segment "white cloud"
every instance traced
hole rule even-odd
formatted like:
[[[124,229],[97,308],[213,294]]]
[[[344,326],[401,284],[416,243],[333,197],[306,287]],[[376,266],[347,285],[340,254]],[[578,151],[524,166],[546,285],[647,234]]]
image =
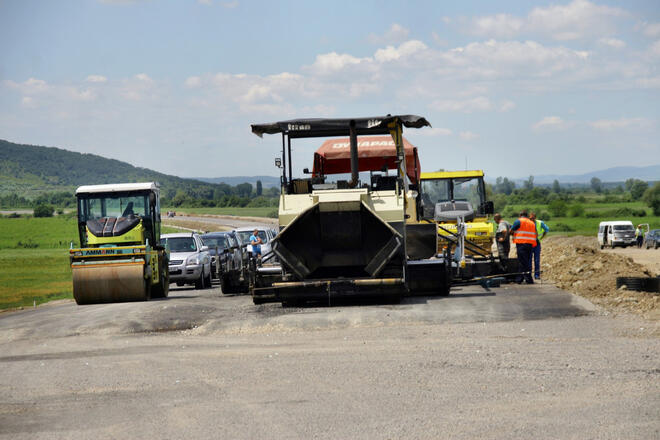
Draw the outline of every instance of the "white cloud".
[[[210,6],[214,3],[213,2],[212,0],[197,0],[198,4],[207,5],[205,6]]]
[[[512,101],[508,100],[504,100],[500,105],[500,106],[499,110],[502,112],[505,112],[513,110],[516,106],[516,104]]]
[[[519,34],[525,25],[525,21],[523,19],[507,14],[498,14],[491,16],[477,17],[472,20],[471,29],[470,28],[472,34],[481,36],[503,38],[510,38]]]
[[[431,103],[429,107],[434,110],[445,112],[456,112],[471,113],[477,111],[487,111],[492,109],[492,104],[488,98],[483,96],[479,96],[477,97],[465,100],[437,100]]]
[[[465,26],[470,34],[487,37],[504,38],[511,38],[523,34],[535,34],[544,35],[559,41],[575,40],[588,37],[608,35],[616,31],[618,20],[629,15],[625,10],[618,8],[596,4],[586,0],[575,0],[565,5],[552,4],[546,7],[535,7],[525,18],[508,14],[498,14],[487,16],[477,17],[467,21],[462,19],[461,26]]]
[[[547,116],[532,126],[533,130],[538,131],[548,131],[563,130],[571,126],[572,124],[564,120],[560,117],[556,116]]]
[[[440,136],[448,136],[452,135],[453,131],[447,128],[436,127],[431,128],[425,128],[414,133],[416,135],[427,136],[431,137]]]
[[[317,55],[314,64],[310,67],[315,73],[323,75],[324,74],[331,74],[339,71],[345,68],[346,66],[359,64],[368,60],[365,58],[359,58],[346,54],[339,54],[335,52],[325,54]]]
[[[107,78],[105,76],[99,75],[88,75],[85,81],[87,82],[96,83],[103,83],[107,82]]]
[[[394,44],[399,43],[406,40],[409,34],[409,30],[397,23],[394,23],[384,34],[378,35],[373,33],[368,35],[368,41],[373,44]]]
[[[610,131],[622,129],[636,129],[646,127],[651,125],[651,120],[644,118],[619,118],[621,119],[610,120],[604,119],[591,122],[589,124],[592,128],[601,131]]]
[[[25,108],[36,108],[36,103],[33,97],[26,96],[21,98],[21,106]]]
[[[30,78],[22,83],[17,83],[13,81],[9,80],[4,82],[8,87],[13,89],[20,90],[23,94],[27,94],[29,95],[47,92],[50,88],[46,81],[38,79]]]
[[[239,2],[235,0],[236,1],[227,2],[223,2],[222,5],[224,8],[231,9],[238,7],[239,3]]]
[[[187,78],[184,83],[186,87],[191,88],[199,87],[202,83],[201,77],[197,76],[193,76],[188,78]]]
[[[648,37],[655,38],[659,36],[660,36],[660,22],[656,22],[654,23],[645,23],[642,27],[643,33]]]
[[[613,48],[618,49],[622,48],[626,46],[625,42],[619,39],[613,38],[602,38],[598,40],[600,44],[608,46]]]
[[[427,49],[427,47],[423,42],[416,40],[411,40],[403,43],[396,48],[392,46],[388,46],[384,49],[378,49],[374,55],[374,59],[379,62],[384,62],[395,61],[406,57]]]
[[[470,131],[463,131],[459,133],[459,135],[460,139],[464,141],[470,141],[475,140],[479,138],[479,135]]]
[[[149,83],[151,83],[154,81],[145,73],[135,74],[135,78],[141,81]]]
[[[67,88],[68,95],[71,99],[81,101],[91,101],[95,100],[97,96],[95,92],[91,89],[80,90],[74,87]]]
[[[447,40],[443,39],[440,35],[435,32],[432,32],[431,34],[432,38],[436,45],[441,46],[446,46],[449,44]]]
[[[656,41],[650,46],[648,50],[648,54],[652,57],[660,57],[660,40]]]

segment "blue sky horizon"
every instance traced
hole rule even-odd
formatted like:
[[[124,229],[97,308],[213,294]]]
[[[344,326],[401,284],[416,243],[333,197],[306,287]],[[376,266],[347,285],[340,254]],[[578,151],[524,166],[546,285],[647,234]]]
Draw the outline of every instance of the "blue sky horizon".
[[[279,154],[279,136],[257,137],[250,132],[250,124],[305,117],[344,117],[410,113],[425,116],[434,127],[407,131],[403,135],[419,148],[422,170],[477,168],[491,177],[582,173],[619,166],[660,165],[660,4],[656,1],[559,1],[437,2],[337,1],[333,3],[200,0],[175,1],[85,0],[52,2],[0,0],[0,138],[15,142],[56,147],[108,157],[178,176],[277,175],[272,160]],[[294,143],[294,175],[311,166],[312,155],[320,140]]]

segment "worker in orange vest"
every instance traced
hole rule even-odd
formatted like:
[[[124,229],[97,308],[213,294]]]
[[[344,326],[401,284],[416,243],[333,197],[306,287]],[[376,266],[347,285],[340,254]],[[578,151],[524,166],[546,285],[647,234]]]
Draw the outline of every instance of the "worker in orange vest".
[[[516,281],[520,284],[524,281],[529,284],[533,284],[532,271],[532,266],[533,248],[537,246],[537,233],[535,223],[529,219],[527,210],[520,211],[520,217],[513,224],[511,228],[511,233],[513,236],[513,242],[516,244],[516,248],[520,271],[525,274],[518,276]]]

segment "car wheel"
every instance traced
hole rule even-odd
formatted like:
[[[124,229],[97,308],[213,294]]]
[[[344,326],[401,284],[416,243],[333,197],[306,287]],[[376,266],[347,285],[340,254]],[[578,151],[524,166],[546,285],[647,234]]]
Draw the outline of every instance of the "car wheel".
[[[209,274],[205,277],[205,287],[208,288],[212,288],[212,276],[209,270]]]
[[[204,287],[204,278],[203,269],[199,277],[195,282],[195,289],[203,289]]]
[[[223,294],[227,294],[231,293],[231,282],[229,274],[225,273],[223,273],[221,277],[221,289]]]

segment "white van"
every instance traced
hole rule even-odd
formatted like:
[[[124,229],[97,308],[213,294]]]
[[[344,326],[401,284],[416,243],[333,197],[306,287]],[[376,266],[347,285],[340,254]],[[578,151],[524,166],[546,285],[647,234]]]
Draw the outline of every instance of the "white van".
[[[602,250],[606,246],[613,248],[616,246],[620,246],[624,247],[631,246],[636,244],[635,233],[634,227],[631,221],[607,221],[599,223],[598,238],[598,242]]]

